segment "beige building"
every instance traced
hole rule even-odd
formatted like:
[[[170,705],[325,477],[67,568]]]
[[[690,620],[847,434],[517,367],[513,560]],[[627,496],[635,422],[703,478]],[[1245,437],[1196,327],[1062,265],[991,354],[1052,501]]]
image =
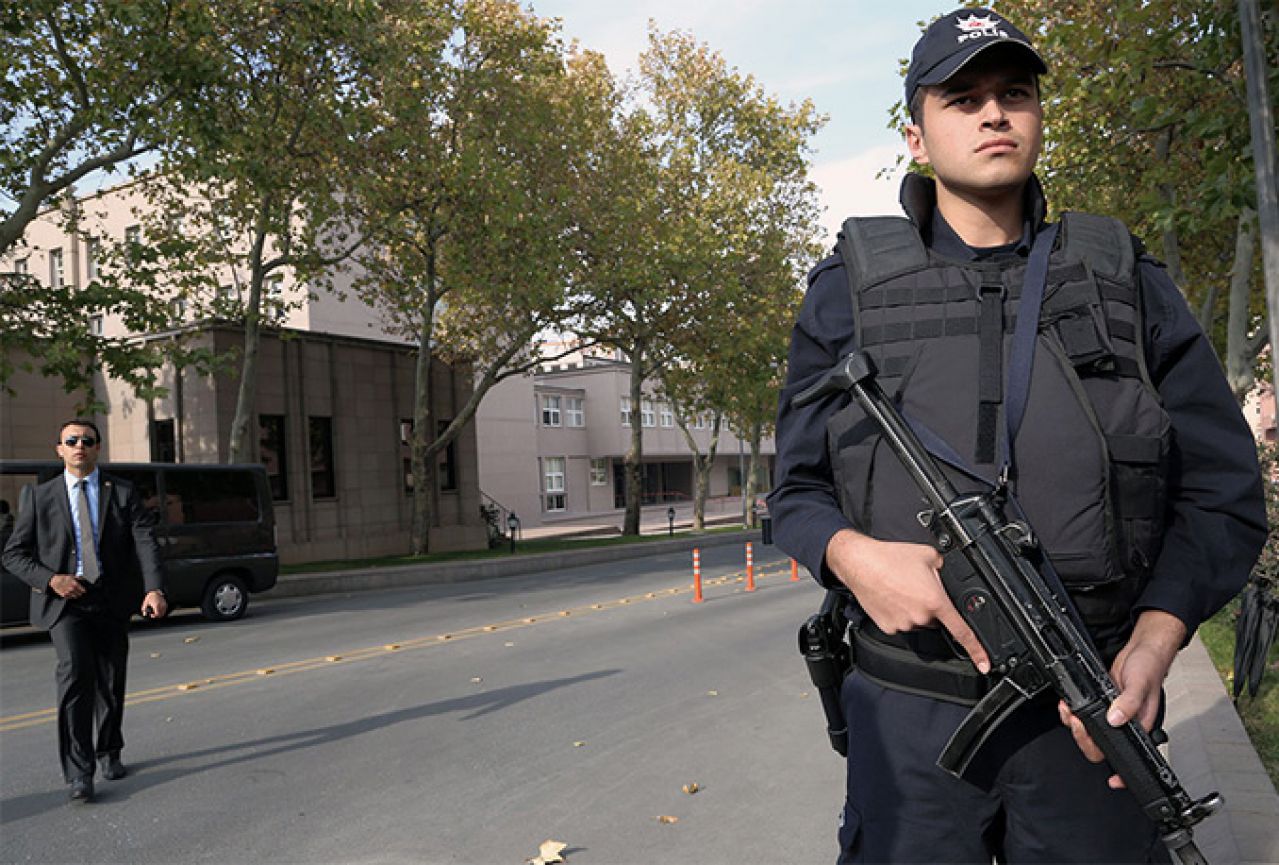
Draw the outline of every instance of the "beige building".
[[[643,504],[665,506],[691,503],[694,489],[693,456],[670,406],[646,386],[641,406],[632,406],[629,394],[630,365],[615,359],[577,356],[545,366],[536,374],[505,379],[492,389],[481,404],[477,417],[480,486],[486,501],[503,512],[516,512],[524,528],[594,520],[619,520],[625,497],[624,458],[629,449],[632,424],[639,423],[643,431]],[[709,494],[712,498],[741,497],[744,472],[749,460],[749,447],[725,427],[720,433],[716,459],[711,473]],[[707,418],[697,418],[691,430],[701,452],[708,451],[712,432]],[[769,474],[775,449],[772,438],[765,438],[761,448]],[[768,476],[759,482],[761,493],[771,485]]]
[[[331,291],[311,291],[283,276],[269,290],[285,302],[262,338],[259,360],[256,428],[250,433],[256,457],[267,465],[274,497],[281,559],[298,562],[408,553],[412,499],[407,440],[413,415],[415,354],[409,346],[387,335],[375,310],[356,301],[341,302]],[[94,383],[95,395],[108,409],[94,419],[103,432],[106,461],[226,462],[238,388],[239,365],[227,371],[210,377],[166,367],[159,378],[169,393],[162,399],[142,400],[124,383],[99,374]],[[48,211],[29,227],[23,243],[0,260],[0,271],[28,274],[46,284],[82,287],[95,279],[103,238],[140,237],[140,213],[147,206],[134,183],[83,199],[69,228],[62,213]],[[0,397],[0,458],[52,458],[57,424],[73,416],[78,395],[65,394],[60,382],[19,370]],[[480,508],[475,433],[472,423],[439,462],[431,545],[437,551],[480,548],[488,543]],[[436,419],[448,422],[470,393],[470,375],[437,363],[433,371]],[[229,324],[188,321],[173,332],[220,353],[242,346],[243,331]],[[129,336],[120,317],[109,314],[90,322],[94,331],[107,336]],[[238,274],[221,274],[219,292],[231,285],[228,300],[243,281]],[[174,317],[185,318],[178,304]]]

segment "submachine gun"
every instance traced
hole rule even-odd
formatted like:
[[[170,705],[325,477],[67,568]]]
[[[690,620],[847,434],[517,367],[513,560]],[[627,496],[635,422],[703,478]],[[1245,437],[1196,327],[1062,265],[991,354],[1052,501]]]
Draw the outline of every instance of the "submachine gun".
[[[1192,827],[1219,809],[1223,801],[1218,792],[1193,800],[1159,751],[1154,737],[1134,721],[1112,728],[1104,715],[1119,692],[1026,521],[1005,516],[1010,497],[1002,484],[991,491],[960,495],[923,444],[920,436],[878,385],[873,361],[863,352],[853,352],[793,401],[797,407],[831,394],[849,391],[878,428],[928,502],[918,520],[932,532],[937,548],[950,560],[941,577],[946,592],[990,656],[992,687],[959,726],[936,763],[954,776],[961,777],[986,738],[1019,706],[1052,688],[1084,725],[1113,768],[1158,828],[1175,862],[1185,865],[1208,865],[1193,840]]]

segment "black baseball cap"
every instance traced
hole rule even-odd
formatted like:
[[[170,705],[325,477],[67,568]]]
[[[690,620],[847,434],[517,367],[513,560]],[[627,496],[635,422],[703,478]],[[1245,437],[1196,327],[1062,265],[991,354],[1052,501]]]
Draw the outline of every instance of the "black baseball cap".
[[[942,84],[981,52],[998,45],[1014,46],[1023,52],[1032,69],[1038,74],[1047,73],[1047,66],[1024,33],[995,12],[984,9],[959,9],[936,20],[929,26],[914,47],[905,82],[906,103],[908,107],[919,86]]]

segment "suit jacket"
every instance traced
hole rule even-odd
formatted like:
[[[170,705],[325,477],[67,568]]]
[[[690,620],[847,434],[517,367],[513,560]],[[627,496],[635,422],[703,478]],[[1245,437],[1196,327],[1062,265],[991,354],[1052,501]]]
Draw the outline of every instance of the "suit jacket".
[[[56,573],[75,574],[76,546],[70,503],[62,472],[36,487],[24,487],[15,527],[3,550],[3,566],[32,587],[30,622],[46,631],[54,625],[69,603],[49,588],[49,581]],[[99,558],[101,566],[99,585],[111,614],[124,620],[139,609],[144,591],[163,590],[164,571],[154,534],[155,514],[144,506],[132,484],[100,471],[99,518]]]

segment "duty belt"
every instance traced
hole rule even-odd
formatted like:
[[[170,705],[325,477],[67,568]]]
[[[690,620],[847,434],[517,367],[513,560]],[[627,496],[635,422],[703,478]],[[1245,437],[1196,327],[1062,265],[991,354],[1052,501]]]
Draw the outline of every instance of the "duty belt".
[[[978,672],[967,657],[959,657],[940,631],[934,629],[920,630],[891,635],[885,634],[867,618],[858,625],[850,628],[850,643],[855,657],[854,666],[867,677],[888,688],[970,706],[975,705],[988,690],[988,679]]]

